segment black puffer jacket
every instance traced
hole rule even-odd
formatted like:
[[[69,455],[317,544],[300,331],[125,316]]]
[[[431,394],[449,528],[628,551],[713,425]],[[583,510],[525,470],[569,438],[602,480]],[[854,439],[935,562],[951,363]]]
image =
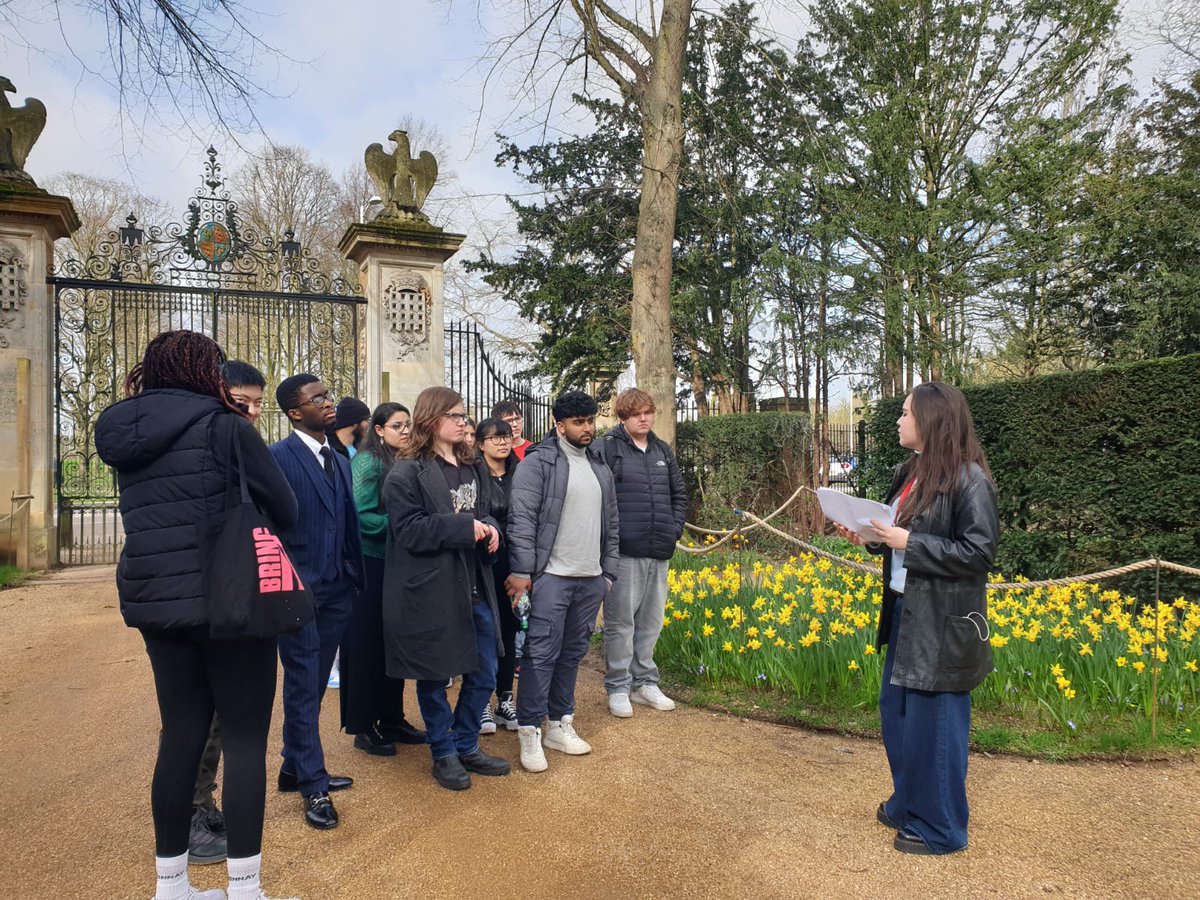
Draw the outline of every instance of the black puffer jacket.
[[[613,472],[619,512],[620,556],[636,558],[671,559],[683,530],[688,506],[686,491],[680,470],[670,446],[650,432],[645,452],[637,448],[623,425],[619,424],[604,436],[600,443],[601,454]]]
[[[907,526],[910,533],[904,557],[906,576],[902,612],[891,682],[895,685],[917,690],[962,692],[972,690],[994,669],[987,623],[987,577],[995,557],[999,535],[995,485],[976,464],[964,470],[957,491],[942,495]],[[893,552],[884,545],[867,545],[872,552],[882,552],[884,561],[884,586],[877,645],[880,649],[888,639],[897,595],[889,588]],[[906,481],[905,466],[898,468],[888,495],[890,503]]]
[[[226,487],[231,431],[240,442],[249,491],[261,510],[282,530],[292,527],[298,514],[294,494],[252,423],[226,409],[216,398],[183,390],[148,390],[108,407],[99,417],[96,432],[97,451],[103,461],[116,469],[125,542],[116,574],[122,614],[129,627],[172,628],[207,624],[196,526],[227,508]]]

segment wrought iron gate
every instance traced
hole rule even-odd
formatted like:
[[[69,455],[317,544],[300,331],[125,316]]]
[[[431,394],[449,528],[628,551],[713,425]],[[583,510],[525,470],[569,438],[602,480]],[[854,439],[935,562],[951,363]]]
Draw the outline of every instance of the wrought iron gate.
[[[464,397],[469,414],[479,420],[488,416],[493,405],[502,400],[512,400],[521,407],[524,421],[524,437],[536,443],[548,432],[552,424],[550,397],[536,391],[530,382],[506,374],[493,360],[476,325],[468,320],[445,324],[446,360],[445,374],[446,385],[458,391]]]
[[[288,375],[304,371],[319,375],[337,396],[357,395],[365,341],[365,299],[357,287],[327,273],[288,231],[281,242],[257,235],[241,221],[237,207],[225,189],[215,151],[210,147],[202,184],[189,201],[184,223],[142,229],[133,215],[86,259],[69,258],[60,262],[50,280],[56,299],[56,357],[57,507],[60,562],[68,565],[116,561],[123,543],[114,474],[95,454],[94,427],[101,410],[122,397],[124,380],[152,338],[165,330],[188,329],[211,335],[230,357],[256,365],[268,382],[259,428],[268,442],[287,434],[287,420],[274,401],[273,386]]]

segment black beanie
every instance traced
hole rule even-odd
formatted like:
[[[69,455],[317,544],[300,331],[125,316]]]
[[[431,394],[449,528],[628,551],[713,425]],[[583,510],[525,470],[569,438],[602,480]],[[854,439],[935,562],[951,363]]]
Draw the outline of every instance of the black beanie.
[[[336,410],[335,429],[356,425],[362,421],[371,417],[370,408],[362,401],[353,397],[345,397],[338,404]]]

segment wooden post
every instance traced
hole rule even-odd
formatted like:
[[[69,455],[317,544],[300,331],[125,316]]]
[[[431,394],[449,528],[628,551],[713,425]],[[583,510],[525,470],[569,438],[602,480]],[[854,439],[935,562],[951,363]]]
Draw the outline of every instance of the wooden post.
[[[1158,680],[1159,645],[1159,634],[1160,628],[1159,619],[1161,560],[1156,557],[1155,562],[1154,618],[1154,647],[1152,663],[1152,698],[1151,731],[1152,743],[1156,743],[1157,737],[1157,712],[1158,698],[1157,694]]]

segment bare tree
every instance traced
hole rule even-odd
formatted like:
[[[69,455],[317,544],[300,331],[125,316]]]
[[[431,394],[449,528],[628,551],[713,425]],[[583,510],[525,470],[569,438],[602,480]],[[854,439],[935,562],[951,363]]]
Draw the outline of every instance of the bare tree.
[[[164,225],[169,214],[168,208],[163,201],[145,195],[123,182],[115,179],[74,172],[64,172],[48,178],[43,186],[50,192],[70,197],[82,224],[67,240],[55,243],[56,264],[66,258],[85,260],[99,252],[101,243],[108,240],[112,232],[127,224],[127,217],[132,214],[144,225]]]
[[[257,100],[270,94],[255,76],[261,64],[284,56],[260,37],[253,21],[258,12],[235,0],[0,0],[0,59],[15,51],[49,53],[44,34],[35,33],[36,23],[52,22],[57,36],[86,77],[109,84],[118,98],[122,125],[129,124],[139,133],[165,120],[164,112],[173,111],[181,123],[211,141],[208,124],[231,136],[258,126],[253,107]],[[104,49],[96,55],[86,47],[97,28],[105,33]]]
[[[1157,45],[1165,48],[1166,53],[1159,72],[1160,77],[1169,82],[1185,79],[1200,68],[1200,0],[1160,0],[1156,7],[1144,21],[1134,23],[1134,33],[1149,45]]]
[[[639,111],[643,135],[643,161],[636,243],[632,263],[631,343],[638,385],[653,396],[659,409],[674,410],[676,376],[670,313],[672,261],[680,165],[684,138],[681,109],[683,65],[694,0],[651,0],[647,3],[598,0],[513,0],[515,31],[493,43],[488,81],[506,69],[522,68],[518,91],[525,99],[540,97],[546,68],[557,68],[548,103],[553,104],[553,89],[575,71],[593,61],[620,95]],[[658,422],[658,435],[671,442],[674,437],[674,417],[666,414]]]

